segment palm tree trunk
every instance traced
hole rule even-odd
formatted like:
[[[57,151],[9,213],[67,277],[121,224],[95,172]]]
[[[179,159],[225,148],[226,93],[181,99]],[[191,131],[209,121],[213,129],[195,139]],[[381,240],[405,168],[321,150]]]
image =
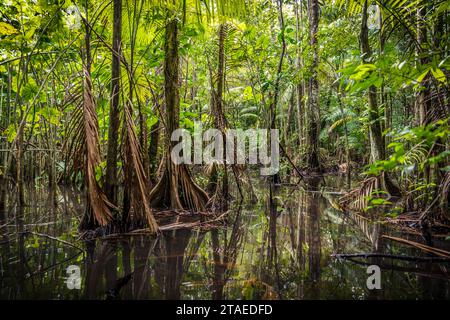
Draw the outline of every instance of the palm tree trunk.
[[[373,163],[379,160],[385,159],[385,142],[382,133],[382,129],[377,100],[377,91],[375,86],[370,86],[368,94],[368,109],[369,131],[370,153],[370,162]],[[368,1],[366,0],[363,5],[360,38],[360,44],[363,64],[365,63],[372,57],[372,52],[369,41],[368,32],[368,27],[367,23],[368,19]],[[380,178],[381,180],[381,184],[388,193],[392,195],[400,195],[400,189],[396,186],[388,173],[384,173]]]
[[[308,147],[307,156],[307,165],[310,170],[316,172],[321,172],[321,167],[319,157],[319,138],[320,130],[319,97],[318,66],[318,42],[317,38],[319,19],[319,4],[318,0],[310,0],[308,5],[310,36],[310,45],[313,56],[311,67],[311,76],[309,80],[308,91],[308,108],[307,113],[308,117],[307,136]]]
[[[150,129],[150,142],[148,150],[149,166],[149,175],[150,181],[152,184],[156,183],[157,173],[157,168],[158,164],[157,161],[159,141],[159,131],[160,124],[159,119]]]
[[[272,101],[270,110],[271,112],[271,122],[270,129],[276,129],[277,108],[280,92],[280,83],[283,64],[284,59],[286,52],[286,43],[284,30],[285,26],[283,13],[282,0],[278,0],[279,26],[281,31],[281,39],[282,45],[278,65],[275,84],[274,89],[274,96]],[[278,173],[275,173],[272,177],[272,182],[276,184],[280,184],[280,177]]]
[[[164,160],[165,162],[165,167],[163,175],[151,192],[149,196],[152,206],[158,208],[168,208],[174,210],[188,209],[192,211],[203,211],[208,201],[208,196],[193,180],[188,169],[185,164],[175,164],[171,158],[171,153],[175,143],[171,141],[171,135],[179,126],[180,99],[179,92],[179,58],[178,23],[175,18],[169,16],[165,29],[165,43],[164,48],[165,54],[164,71],[165,115],[165,137],[166,147]]]
[[[112,69],[111,88],[111,101],[109,117],[108,140],[106,166],[105,191],[109,199],[115,204],[117,204],[117,170],[119,121],[119,114],[120,70],[121,33],[122,23],[122,0],[114,0],[113,4],[114,8],[113,19]]]
[[[300,148],[303,146],[303,141],[304,133],[303,135],[304,125],[304,108],[303,104],[304,88],[304,83],[303,79],[299,79],[296,85],[296,109],[297,115],[298,137],[298,144]],[[302,32],[300,24],[302,23],[303,19],[303,10],[302,1],[296,0],[294,6],[296,21],[296,42],[299,43],[301,36],[301,32]],[[296,52],[296,67],[299,71],[303,67],[302,58],[302,51],[301,46],[298,46]]]
[[[385,155],[384,141],[382,135],[381,124],[379,118],[379,113],[377,101],[377,92],[375,86],[370,86],[368,95],[369,109],[369,133],[370,149],[371,161],[372,163],[379,160],[384,159]],[[366,0],[363,7],[360,37],[360,44],[363,63],[366,63],[370,58],[372,54],[368,36],[368,28],[367,24],[368,18],[368,1]]]
[[[423,52],[422,46],[427,43],[427,30],[425,18],[425,12],[426,8],[422,6],[417,9],[417,46],[416,53],[418,57],[418,62],[421,64],[426,64],[430,61],[425,57],[420,57]],[[425,125],[427,121],[426,116],[429,108],[427,100],[429,93],[429,89],[425,88],[421,88],[423,89],[417,93],[416,100],[416,119],[417,125]],[[427,82],[427,79],[423,80]]]
[[[214,118],[215,128],[221,131],[222,139],[224,142],[226,138],[226,132],[227,123],[223,108],[223,97],[225,78],[225,39],[227,32],[227,24],[221,23],[218,29],[218,62],[216,78],[217,83],[214,88],[214,83],[212,80],[211,87],[212,96],[211,99],[212,113]],[[228,171],[225,163],[224,168],[224,174],[222,182],[222,195],[218,198],[223,201],[220,205],[224,210],[227,206],[227,201],[229,197],[228,182]],[[219,183],[218,178],[218,169],[216,165],[213,165],[211,171],[211,175],[207,191],[214,195],[217,191]],[[223,159],[226,159],[226,144],[223,147]]]
[[[88,20],[88,11],[86,7],[85,34],[85,55],[83,65],[83,112],[85,147],[85,168],[84,173],[85,179],[87,203],[85,213],[80,223],[80,230],[85,230],[94,229],[99,226],[105,226],[112,221],[112,215],[111,210],[114,206],[110,202],[97,182],[95,169],[100,164],[101,160],[99,144],[98,122],[95,105],[95,101],[92,90],[91,69],[91,52],[90,43],[91,31]]]

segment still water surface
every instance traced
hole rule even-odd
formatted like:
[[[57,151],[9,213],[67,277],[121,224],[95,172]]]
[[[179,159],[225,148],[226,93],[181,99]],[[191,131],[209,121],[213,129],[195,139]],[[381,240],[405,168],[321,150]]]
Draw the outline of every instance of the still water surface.
[[[381,235],[392,235],[423,242],[418,236],[399,233],[384,224],[374,223],[353,214],[346,214],[333,208],[331,204],[341,190],[340,181],[329,177],[318,183],[314,191],[305,191],[295,187],[281,187],[275,195],[276,203],[270,203],[268,186],[258,187],[256,203],[234,204],[224,223],[217,228],[206,230],[180,230],[165,232],[158,237],[134,236],[85,242],[78,239],[77,226],[84,207],[81,193],[69,190],[58,190],[53,193],[42,189],[29,190],[28,201],[32,205],[20,210],[7,201],[5,207],[0,209],[0,299],[448,299],[450,295],[450,265],[446,263],[412,262],[378,258],[360,259],[356,262],[331,258],[332,253],[350,253],[373,252],[415,256],[425,255],[415,249],[386,239]],[[367,290],[367,265],[378,264],[381,269],[381,290]],[[67,283],[69,265],[80,269],[81,289],[69,289]],[[448,241],[436,239],[434,245],[448,249]]]

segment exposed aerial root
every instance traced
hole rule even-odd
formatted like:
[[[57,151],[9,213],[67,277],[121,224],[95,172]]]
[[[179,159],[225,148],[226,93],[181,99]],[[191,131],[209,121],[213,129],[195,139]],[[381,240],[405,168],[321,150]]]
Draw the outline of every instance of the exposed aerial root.
[[[162,176],[160,180],[153,189],[149,196],[151,207],[162,209],[181,210],[186,209],[195,212],[204,211],[209,200],[208,195],[194,181],[191,176],[187,167],[183,164],[176,164],[171,161],[170,155],[166,155],[166,165]]]

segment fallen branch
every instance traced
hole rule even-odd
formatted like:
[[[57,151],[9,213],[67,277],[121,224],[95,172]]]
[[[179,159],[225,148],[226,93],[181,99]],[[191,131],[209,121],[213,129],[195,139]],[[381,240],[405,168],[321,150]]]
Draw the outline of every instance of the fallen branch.
[[[284,148],[280,142],[279,145],[279,146],[281,150],[285,156],[288,161],[299,176],[300,180],[304,179],[304,177],[303,175],[297,167],[290,158],[286,151],[285,152]]]
[[[404,243],[422,250],[426,252],[432,253],[441,257],[443,257],[450,258],[450,252],[440,249],[429,246],[416,242],[409,240],[408,240],[401,238],[384,235],[381,237],[388,239],[402,243]]]
[[[80,252],[79,252],[75,254],[70,257],[56,263],[48,267],[41,270],[38,270],[32,273],[33,274],[28,274],[26,277],[27,279],[43,273],[47,272],[52,269],[58,266],[63,264],[68,261],[70,261],[79,256],[82,252],[81,250]]]
[[[378,253],[356,253],[354,254],[334,254],[330,255],[334,258],[341,259],[361,258],[365,258],[365,259],[374,257],[401,260],[407,261],[426,262],[450,262],[450,258],[442,257],[421,257],[411,256],[397,255]]]
[[[45,234],[29,231],[23,231],[25,232],[20,232],[20,234],[30,234],[38,236],[47,238],[64,244],[72,247],[82,252],[86,251],[85,250],[71,243],[61,239]]]
[[[216,227],[218,226],[213,224],[223,219],[229,212],[224,212],[215,218],[204,221],[199,220],[194,222],[176,222],[164,225],[160,225],[159,230],[162,231],[170,231],[180,229],[206,228],[211,227]],[[120,233],[107,235],[101,238],[106,239],[118,238],[126,236],[134,236],[147,235],[152,234],[148,228],[144,228],[142,229],[138,229],[125,233]],[[172,211],[165,211],[164,214],[170,213]],[[158,213],[156,213],[155,216],[158,217]]]
[[[445,272],[434,270],[430,270],[427,265],[423,266],[426,268],[420,268],[414,267],[416,268],[398,266],[393,264],[378,264],[381,270],[397,271],[406,273],[410,273],[424,277],[441,280],[448,281],[449,279],[449,274]],[[367,266],[372,265],[372,262],[367,262],[363,260],[359,260],[351,258],[348,258],[348,261],[358,265]]]

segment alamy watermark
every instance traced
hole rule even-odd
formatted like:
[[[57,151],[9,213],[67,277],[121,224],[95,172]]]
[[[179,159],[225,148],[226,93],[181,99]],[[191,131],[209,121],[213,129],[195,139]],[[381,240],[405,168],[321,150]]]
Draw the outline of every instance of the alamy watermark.
[[[75,265],[70,265],[66,268],[66,272],[68,276],[66,280],[66,284],[68,289],[70,290],[77,289],[81,289],[81,274],[79,266]]]
[[[366,285],[369,290],[377,289],[381,289],[381,271],[379,266],[377,265],[370,265],[369,267],[368,265],[366,272],[371,275],[367,278]]]
[[[194,129],[193,133],[186,129],[178,129],[173,132],[171,136],[171,142],[179,142],[173,148],[171,152],[171,159],[176,164],[240,164],[258,164],[262,166],[260,170],[261,175],[275,175],[279,170],[279,134],[278,129],[229,129],[223,134],[219,129],[208,129],[203,132],[201,122],[194,122]],[[205,142],[207,145],[203,148]],[[270,148],[270,156],[268,153]]]

